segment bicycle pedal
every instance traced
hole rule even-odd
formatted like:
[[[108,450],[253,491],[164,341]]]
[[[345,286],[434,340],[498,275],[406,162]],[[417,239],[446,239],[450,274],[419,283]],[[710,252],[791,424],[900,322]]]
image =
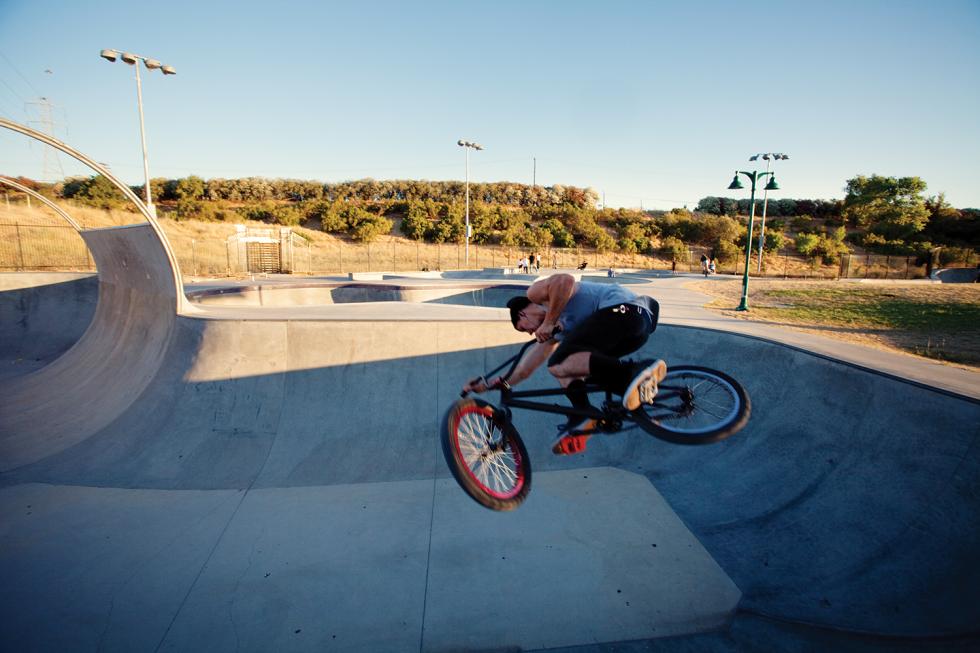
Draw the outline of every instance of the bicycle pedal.
[[[600,420],[597,424],[595,430],[605,433],[615,433],[622,429],[622,420]]]

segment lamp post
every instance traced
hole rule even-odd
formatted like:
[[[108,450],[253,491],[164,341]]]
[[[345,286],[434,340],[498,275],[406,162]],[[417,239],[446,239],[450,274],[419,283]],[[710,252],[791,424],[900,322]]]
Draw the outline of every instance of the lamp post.
[[[468,260],[469,244],[471,233],[469,218],[469,150],[474,149],[479,151],[485,149],[477,143],[464,140],[458,140],[457,145],[464,147],[466,154],[465,211],[465,256],[464,261],[468,267]]]
[[[765,227],[767,211],[767,201],[768,187],[764,191],[764,200],[762,217],[759,236],[759,244],[758,267],[757,272],[761,274],[762,268]],[[770,169],[770,164],[772,160],[788,160],[789,156],[783,153],[763,153],[756,154],[749,158],[749,161],[755,161],[761,158],[767,162],[767,173]]]
[[[148,70],[160,69],[164,75],[174,75],[177,71],[171,66],[162,64],[157,60],[126,52],[122,52],[111,49],[103,49],[100,53],[101,57],[113,63],[119,56],[124,63],[135,66],[138,108],[145,180],[145,196],[147,208],[152,215],[156,218],[156,211],[152,201],[145,132],[141,88],[141,82],[138,61],[142,61]]]
[[[752,247],[752,239],[755,205],[754,201],[757,183],[767,176],[771,176],[765,187],[766,191],[779,189],[773,172],[741,171],[736,171],[731,184],[727,187],[730,191],[744,188],[739,179],[739,175],[745,175],[751,182],[750,214],[746,246],[746,259],[743,278],[743,290],[740,304],[736,311],[748,311],[748,306],[747,298],[748,292],[750,258]]]

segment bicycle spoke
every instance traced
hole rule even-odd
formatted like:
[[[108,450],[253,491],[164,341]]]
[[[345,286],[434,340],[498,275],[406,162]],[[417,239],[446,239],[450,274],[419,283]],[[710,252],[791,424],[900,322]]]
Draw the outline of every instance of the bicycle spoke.
[[[502,453],[495,456],[492,463],[495,468],[497,468],[506,479],[511,482],[516,481],[517,475],[513,468],[502,459],[513,461],[513,459],[509,454]]]

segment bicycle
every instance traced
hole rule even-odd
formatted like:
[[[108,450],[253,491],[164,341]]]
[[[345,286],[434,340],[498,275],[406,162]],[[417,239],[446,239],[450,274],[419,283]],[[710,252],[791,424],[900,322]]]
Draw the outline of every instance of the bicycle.
[[[587,393],[603,392],[606,396],[600,408],[583,409],[527,400],[535,398],[566,394],[563,389],[516,391],[506,387],[497,387],[500,393],[499,407],[465,392],[449,408],[441,424],[441,442],[445,459],[456,481],[467,494],[483,507],[498,511],[514,510],[527,498],[531,485],[531,466],[526,447],[512,421],[511,407],[577,417],[587,417],[596,420],[596,427],[583,433],[616,433],[638,427],[655,437],[674,444],[699,445],[718,442],[741,430],[750,418],[751,406],[748,394],[736,380],[723,372],[700,366],[683,365],[670,368],[662,381],[652,404],[646,404],[632,412],[624,408],[611,391],[596,384],[586,384]],[[537,341],[532,339],[517,354],[483,377],[490,378],[509,364],[509,370],[503,377],[510,377],[526,350]]]

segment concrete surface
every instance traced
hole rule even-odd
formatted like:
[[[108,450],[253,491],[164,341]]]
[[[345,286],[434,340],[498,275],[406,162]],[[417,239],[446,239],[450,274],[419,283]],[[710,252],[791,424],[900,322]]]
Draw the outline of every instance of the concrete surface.
[[[0,321],[0,378],[19,376],[38,370],[59,357],[76,343],[88,327],[94,314],[98,292],[98,278],[92,274],[68,273],[0,273],[0,315],[4,316]]]
[[[512,514],[482,510],[453,485],[438,450],[438,423],[465,378],[492,367],[524,342],[498,308],[381,302],[303,307],[191,307],[179,316],[147,228],[87,233],[102,279],[94,325],[70,352],[34,374],[0,383],[0,574],[7,596],[0,600],[0,641],[20,650],[147,650],[511,650],[577,646],[601,650],[818,650],[829,641],[849,650],[882,650],[883,643],[973,643],[980,618],[980,401],[955,389],[957,381],[976,394],[976,375],[930,384],[931,367],[884,360],[891,374],[870,371],[876,360],[841,361],[817,339],[785,344],[759,336],[772,327],[716,319],[698,306],[678,277],[643,278],[636,288],[662,299],[663,325],[640,354],[724,369],[743,382],[753,399],[753,417],[742,433],[714,446],[684,449],[635,432],[593,438],[585,455],[562,459],[547,452],[557,418],[526,412],[514,413],[536,472],[526,505]],[[652,639],[724,626],[738,601],[738,614],[724,634]],[[125,258],[119,250],[140,251],[140,261]],[[528,387],[551,385],[540,373]],[[804,351],[814,340],[829,352]]]

